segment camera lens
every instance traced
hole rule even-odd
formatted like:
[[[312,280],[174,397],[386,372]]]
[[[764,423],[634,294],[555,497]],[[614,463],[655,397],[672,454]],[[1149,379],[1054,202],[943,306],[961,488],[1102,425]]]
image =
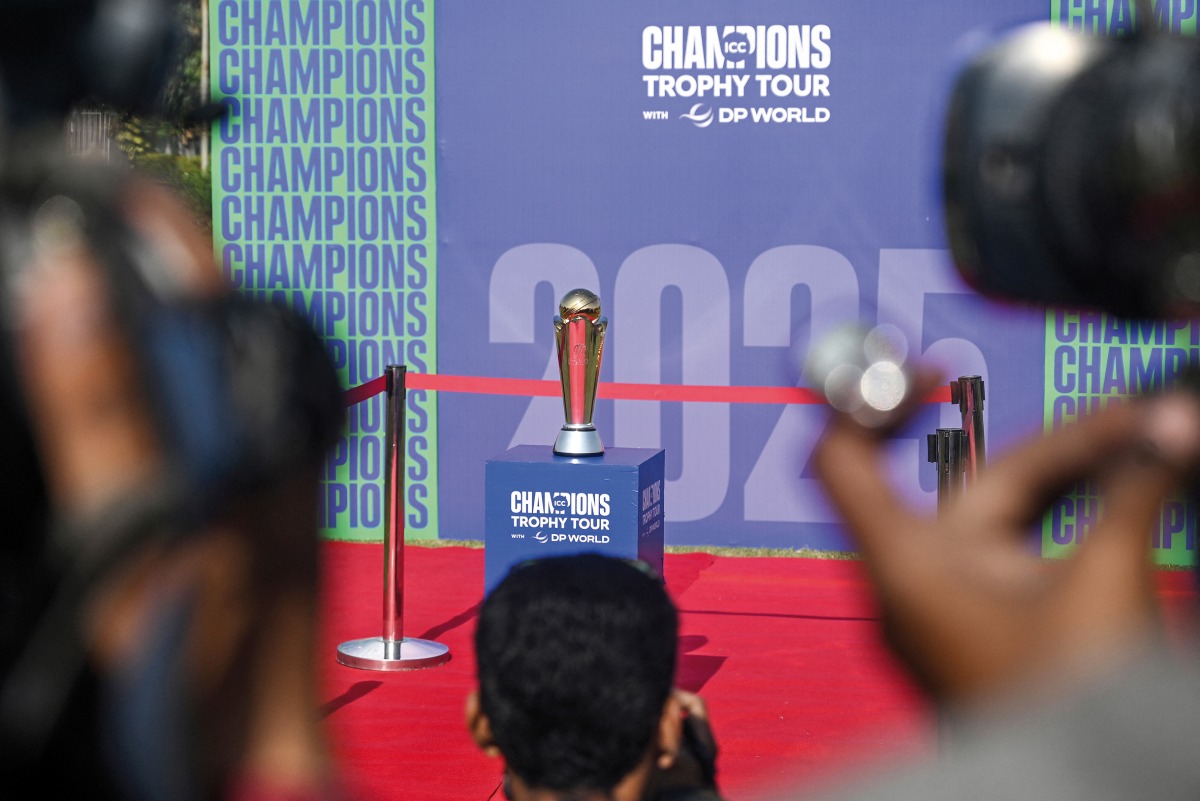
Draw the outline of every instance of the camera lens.
[[[1010,299],[1103,309],[1129,317],[1170,317],[1200,312],[1200,70],[1200,48],[1194,40],[1161,35],[1114,39],[1084,35],[1040,23],[1023,27],[977,54],[959,76],[951,96],[943,150],[943,186],[948,238],[955,263],[966,279],[984,293]]]

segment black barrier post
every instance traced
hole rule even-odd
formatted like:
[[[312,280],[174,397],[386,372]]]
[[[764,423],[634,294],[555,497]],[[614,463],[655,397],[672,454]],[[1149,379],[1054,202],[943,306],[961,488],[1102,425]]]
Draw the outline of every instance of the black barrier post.
[[[448,647],[435,641],[403,637],[403,595],[404,499],[405,384],[406,366],[390,364],[386,369],[386,430],[385,453],[383,630],[382,636],[344,642],[338,647],[337,661],[353,668],[388,671],[409,670],[437,666],[451,659]]]
[[[962,425],[966,438],[965,467],[965,481],[969,484],[974,482],[985,465],[985,452],[983,414],[985,396],[983,380],[979,375],[973,376],[962,376],[950,384],[951,402],[959,405],[962,421]]]
[[[967,434],[962,428],[938,428],[934,434],[927,435],[928,453],[928,461],[936,465],[938,482],[937,489],[938,508],[939,513],[963,490],[965,469],[967,462]]]
[[[951,402],[958,404],[962,421],[961,428],[937,428],[935,433],[927,435],[927,460],[937,467],[937,507],[939,516],[943,514],[949,505],[967,486],[975,481],[985,464],[985,451],[983,421],[984,383],[980,376],[961,376],[950,384]],[[946,752],[950,743],[950,728],[945,709],[938,707],[935,712],[937,721],[937,735],[939,751]]]
[[[968,447],[968,433],[961,428],[937,428],[936,433],[927,435],[928,461],[935,464],[937,472],[937,505],[939,517],[947,507],[964,489]],[[938,707],[935,711],[937,723],[937,734],[939,751],[944,752],[948,749],[950,735],[945,709]]]

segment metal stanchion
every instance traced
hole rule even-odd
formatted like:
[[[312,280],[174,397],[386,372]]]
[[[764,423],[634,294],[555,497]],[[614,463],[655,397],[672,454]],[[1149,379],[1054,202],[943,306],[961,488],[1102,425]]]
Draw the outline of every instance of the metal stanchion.
[[[338,646],[337,661],[352,668],[388,671],[409,670],[436,666],[447,662],[451,656],[448,647],[435,641],[403,637],[403,561],[405,508],[403,494],[405,411],[405,366],[389,365],[386,369],[386,453],[384,511],[385,523],[384,544],[383,636],[347,641]]]
[[[967,435],[963,428],[938,428],[934,434],[927,435],[928,449],[928,461],[936,465],[938,481],[937,488],[938,509],[939,513],[963,490],[965,471],[967,460]]]
[[[927,459],[937,467],[937,506],[939,515],[943,514],[947,507],[963,490],[965,486],[969,442],[967,432],[961,428],[938,428],[934,434],[927,435],[928,453]],[[939,752],[945,753],[950,748],[951,728],[945,709],[939,706],[935,710],[937,741]]]
[[[942,514],[950,503],[970,484],[974,482],[985,465],[985,450],[983,420],[984,384],[981,376],[961,376],[950,384],[951,402],[959,405],[962,421],[962,428],[937,428],[936,433],[928,435],[928,461],[936,465],[938,481],[937,488],[938,514]],[[953,727],[945,709],[936,708],[938,750],[943,753],[950,751]]]
[[[985,465],[985,453],[983,411],[985,397],[984,383],[981,377],[977,376],[962,376],[950,384],[951,402],[959,405],[962,421],[962,427],[966,435],[966,450],[965,479],[968,484],[974,482]]]

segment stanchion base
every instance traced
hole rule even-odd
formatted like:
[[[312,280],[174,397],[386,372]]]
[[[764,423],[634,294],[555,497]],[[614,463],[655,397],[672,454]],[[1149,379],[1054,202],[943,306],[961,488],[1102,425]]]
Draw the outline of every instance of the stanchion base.
[[[415,638],[404,638],[398,641],[393,640],[385,641],[381,636],[343,642],[338,648],[336,661],[351,668],[385,671],[397,671],[421,669],[438,666],[450,660],[451,656],[448,647],[438,642]]]

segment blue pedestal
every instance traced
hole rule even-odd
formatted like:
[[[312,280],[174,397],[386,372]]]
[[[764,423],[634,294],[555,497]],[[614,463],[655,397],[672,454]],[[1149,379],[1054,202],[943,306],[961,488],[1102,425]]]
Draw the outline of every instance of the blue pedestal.
[[[514,564],[535,558],[593,551],[645,561],[661,574],[663,565],[664,525],[663,497],[665,452],[660,449],[608,448],[603,455],[588,457],[557,457],[550,446],[521,445],[485,463],[485,594],[491,591]]]

